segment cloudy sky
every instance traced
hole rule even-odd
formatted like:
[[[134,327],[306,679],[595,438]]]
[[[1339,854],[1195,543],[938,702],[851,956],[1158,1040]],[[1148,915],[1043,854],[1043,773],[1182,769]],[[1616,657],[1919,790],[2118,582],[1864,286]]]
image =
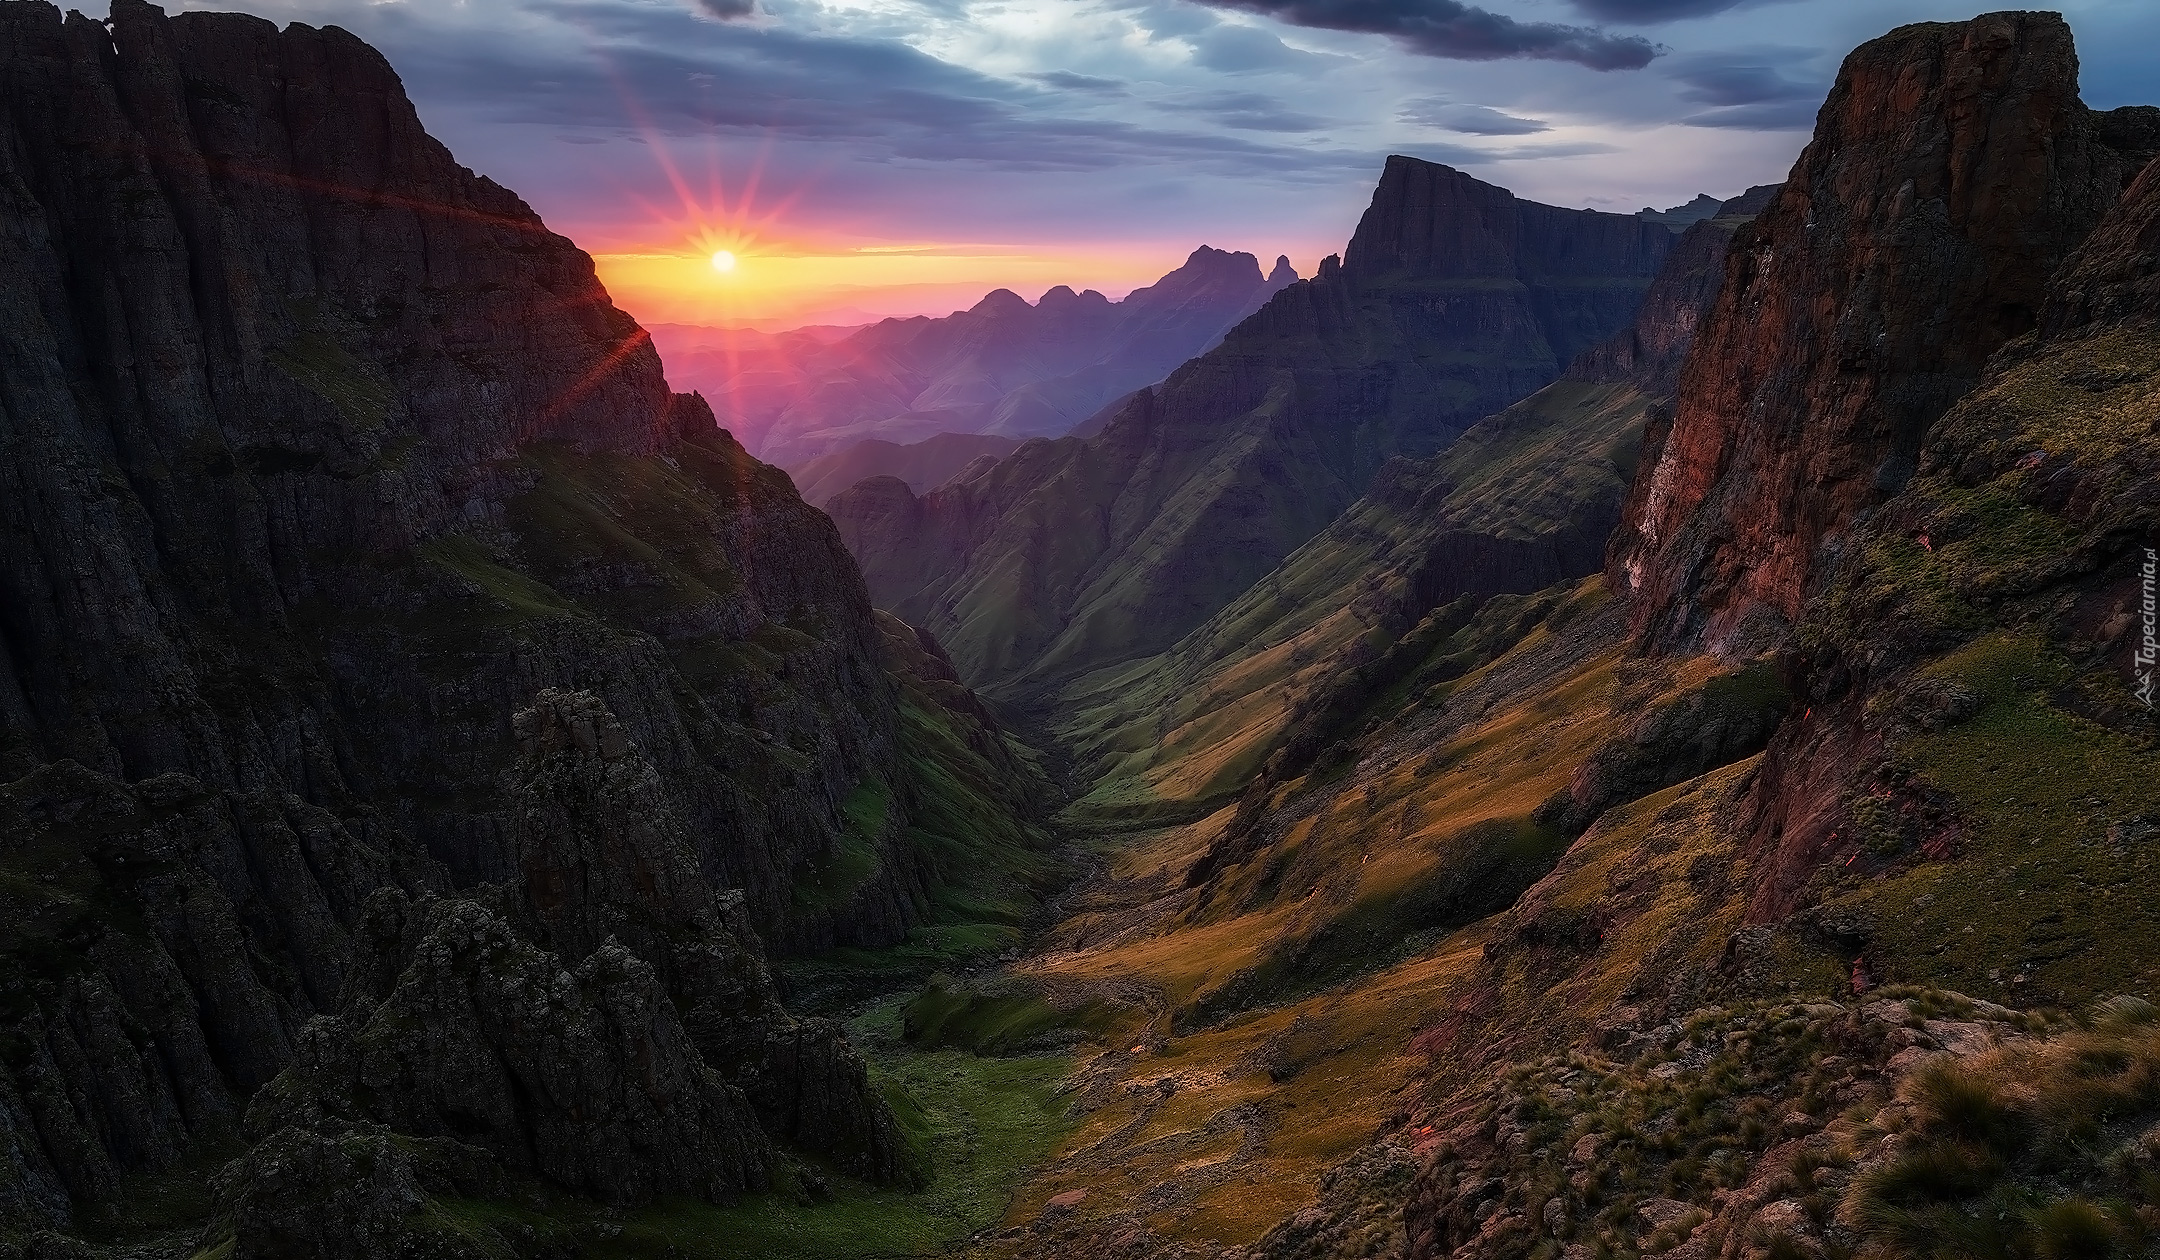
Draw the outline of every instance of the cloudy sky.
[[[465,163],[519,191],[554,225],[594,252],[620,301],[645,320],[767,324],[952,308],[1001,283],[1031,298],[1055,282],[1119,294],[1175,265],[1197,243],[1291,257],[1302,275],[1346,241],[1386,153],[1427,157],[1551,204],[1628,211],[1779,179],[1799,149],[1837,63],[1850,47],[1901,22],[1971,17],[1967,0],[1377,0],[186,0],[185,8],[246,8],[275,19],[342,25],[378,45],[400,70],[427,124]],[[2060,0],[2080,39],[2087,104],[2105,108],[2160,96],[2160,6],[2149,0]]]

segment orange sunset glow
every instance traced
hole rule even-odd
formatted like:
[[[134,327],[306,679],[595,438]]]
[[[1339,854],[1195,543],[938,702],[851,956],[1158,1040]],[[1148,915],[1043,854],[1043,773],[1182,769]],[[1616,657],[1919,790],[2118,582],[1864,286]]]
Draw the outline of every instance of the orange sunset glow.
[[[1083,249],[970,243],[850,244],[790,240],[711,228],[672,243],[595,252],[598,273],[618,305],[647,322],[756,326],[819,322],[829,315],[842,322],[858,322],[862,315],[941,314],[973,305],[988,290],[1006,286],[1031,297],[1056,284],[1099,289],[1113,297],[1157,278],[1189,250],[1173,245]]]
[[[803,203],[815,189],[800,182],[776,189],[768,176],[765,151],[732,168],[711,148],[687,161],[673,150],[668,137],[641,124],[641,138],[672,205],[627,193],[643,224],[579,232],[592,241],[596,269],[616,303],[644,322],[771,328],[825,322],[857,323],[868,317],[944,313],[972,306],[993,288],[1011,288],[1030,297],[1058,284],[1097,289],[1114,298],[1160,277],[1191,249],[1191,241],[1030,243],[890,239],[876,219],[853,213],[845,223],[811,222]]]

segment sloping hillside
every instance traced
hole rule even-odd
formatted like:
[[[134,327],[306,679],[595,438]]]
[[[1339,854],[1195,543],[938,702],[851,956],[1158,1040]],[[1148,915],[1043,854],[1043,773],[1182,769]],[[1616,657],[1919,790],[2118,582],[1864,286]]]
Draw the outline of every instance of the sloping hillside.
[[[1388,456],[1434,454],[1477,420],[1554,380],[1571,357],[1626,326],[1675,238],[1666,228],[1630,217],[1541,206],[1438,165],[1392,157],[1343,260],[1278,294],[1213,350],[1132,399],[1095,438],[1028,445],[979,478],[918,498],[883,483],[842,494],[828,506],[881,604],[934,630],[977,684],[1018,696],[1090,669],[1161,652],[1222,608],[1350,506]]]
[[[822,504],[861,481],[880,476],[891,476],[905,483],[913,493],[927,493],[981,460],[992,462],[1014,451],[1020,444],[1016,439],[986,434],[942,433],[903,446],[877,439],[864,440],[812,460],[791,474],[806,503]]]
[[[1631,325],[1579,356],[1563,379],[1472,427],[1440,456],[1385,464],[1366,495],[1272,572],[1166,653],[1081,676],[1043,702],[1093,784],[1078,806],[1090,815],[1121,822],[1206,812],[1234,795],[1277,754],[1301,767],[1410,667],[1411,635],[1434,609],[1447,609],[1441,623],[1466,621],[1492,594],[1525,594],[1596,572],[1634,470],[1639,439],[1653,411],[1668,406],[1678,368],[1722,280],[1725,247],[1760,196],[1751,194],[1726,213],[1696,222],[1675,244]]]

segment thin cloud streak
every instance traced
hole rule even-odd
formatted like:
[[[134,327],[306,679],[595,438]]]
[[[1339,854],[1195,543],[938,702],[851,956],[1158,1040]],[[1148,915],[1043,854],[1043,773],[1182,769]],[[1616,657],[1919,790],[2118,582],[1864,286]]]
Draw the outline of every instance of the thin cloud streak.
[[[1615,36],[1596,29],[1541,22],[1524,22],[1455,0],[1197,0],[1211,6],[1268,16],[1299,27],[1389,36],[1410,51],[1428,57],[1472,61],[1527,59],[1571,62],[1602,71],[1641,69],[1659,54],[1655,46],[1639,36]]]

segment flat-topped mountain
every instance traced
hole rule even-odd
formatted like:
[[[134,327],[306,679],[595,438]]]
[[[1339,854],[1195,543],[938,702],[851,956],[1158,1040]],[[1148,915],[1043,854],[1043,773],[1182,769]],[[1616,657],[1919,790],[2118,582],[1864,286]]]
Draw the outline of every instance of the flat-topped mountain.
[[[1343,259],[1327,259],[1316,277],[1285,288],[1211,350],[1124,405],[1094,438],[1029,444],[982,475],[919,498],[891,481],[861,485],[828,504],[880,603],[933,628],[971,680],[1018,688],[1162,650],[1215,612],[1349,506],[1388,456],[1433,454],[1475,421],[1553,381],[1572,357],[1626,326],[1675,238],[1666,228],[1628,216],[1542,206],[1434,163],[1392,156]]]

